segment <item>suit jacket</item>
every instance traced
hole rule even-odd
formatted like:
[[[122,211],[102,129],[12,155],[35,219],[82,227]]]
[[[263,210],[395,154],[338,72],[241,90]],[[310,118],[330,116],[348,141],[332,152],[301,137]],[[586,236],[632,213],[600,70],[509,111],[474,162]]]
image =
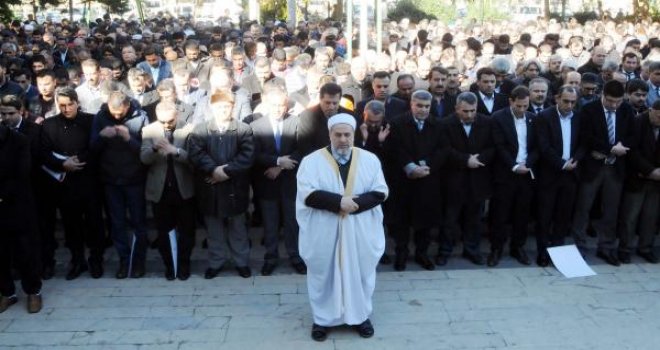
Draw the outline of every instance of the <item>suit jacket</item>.
[[[410,105],[404,101],[398,98],[393,96],[389,96],[385,103],[385,121],[388,122],[392,121],[394,118],[407,112],[410,110]],[[357,105],[355,109],[354,115],[358,121],[359,125],[363,119],[364,110],[366,105],[369,101],[373,100],[373,96],[371,98],[360,101]]]
[[[178,100],[176,101],[177,115],[177,120],[183,121],[187,124],[192,124],[193,122],[194,108],[190,105],[184,102]],[[160,100],[158,100],[148,105],[143,107],[143,109],[147,115],[149,122],[155,122],[157,119],[155,110],[157,105]]]
[[[57,67],[61,67],[66,69],[70,67],[76,60],[74,56],[72,54],[70,50],[67,50],[63,59],[60,51],[54,51],[52,55],[54,64]]]
[[[191,166],[188,159],[188,153],[185,147],[188,136],[192,130],[193,126],[182,121],[179,121],[173,133],[173,140],[172,144],[179,149],[179,156],[164,156],[153,150],[154,144],[165,137],[165,130],[160,122],[154,122],[146,126],[142,130],[142,141],[140,153],[140,158],[143,164],[148,166],[145,190],[145,196],[147,200],[154,202],[160,202],[165,188],[168,163],[168,158],[171,157],[177,186],[182,199],[189,199],[193,197],[194,193],[194,178]]]
[[[457,115],[453,115],[441,120],[440,127],[442,146],[447,151],[446,176],[447,198],[460,199],[467,201],[481,201],[491,196],[491,169],[493,165],[495,154],[495,148],[492,138],[492,129],[490,117],[478,114],[472,124],[472,128],[469,137],[466,133],[462,124]],[[486,166],[473,169],[467,168],[467,163],[471,154],[479,154],[478,159]]]
[[[263,174],[269,168],[277,166],[277,158],[281,156],[289,155],[294,159],[300,161],[300,156],[297,151],[296,132],[299,117],[288,115],[284,118],[281,133],[280,150],[278,151],[276,147],[274,133],[269,116],[257,119],[250,125],[253,129],[255,149],[255,162],[253,168],[251,169],[255,194],[256,198],[272,200],[284,198],[294,200],[296,193],[296,179],[297,167],[290,170],[283,170],[275,180],[271,180]]]
[[[508,98],[504,95],[499,93],[494,93],[494,102],[492,112],[489,112],[481,97],[481,96],[478,90],[475,94],[477,97],[478,102],[477,103],[477,113],[487,116],[489,116],[493,113],[501,109],[506,108],[509,106]]]
[[[563,149],[563,141],[559,114],[557,108],[553,106],[545,109],[535,118],[536,129],[536,136],[540,158],[538,164],[538,179],[540,185],[545,185],[553,183],[561,178],[562,170],[566,160],[562,159]],[[570,157],[578,162],[578,168],[582,167],[582,162],[585,156],[585,151],[581,147],[580,139],[581,117],[580,113],[574,112],[571,121],[571,130]],[[578,181],[578,172],[575,170],[571,172],[575,181]]]
[[[433,97],[430,112],[431,116],[438,122],[443,118],[447,117],[451,115],[455,112],[456,97],[449,94],[445,93],[442,102],[442,106],[438,106],[437,100]]]
[[[531,113],[535,116],[537,115],[537,112],[534,107],[530,102],[529,108],[526,110]],[[549,101],[545,101],[542,107],[542,111],[543,110],[547,108],[552,106],[553,105],[548,102]]]
[[[428,228],[438,223],[441,205],[438,199],[440,195],[440,173],[445,160],[445,153],[441,145],[439,126],[437,122],[429,116],[424,123],[424,127],[419,131],[413,116],[410,112],[394,118],[390,125],[391,132],[386,141],[384,154],[385,162],[385,169],[384,173],[391,190],[386,208],[387,212],[386,222],[403,225],[411,225],[416,228]],[[410,162],[419,165],[426,165],[431,168],[430,175],[419,179],[409,179],[404,169]]]
[[[628,157],[629,163],[627,169],[627,174],[625,186],[627,191],[638,191],[642,189],[644,184],[648,182],[656,183],[656,187],[660,187],[660,182],[646,179],[641,176],[647,176],[656,168],[660,168],[660,136],[657,141],[654,134],[653,127],[650,122],[648,112],[645,112],[635,119],[635,136],[633,145]]]
[[[172,77],[172,71],[171,64],[167,61],[163,59],[160,60],[158,76],[156,77],[152,77],[154,83],[154,87],[163,80]],[[146,61],[144,61],[137,64],[137,68],[141,69],[148,73],[151,77],[152,74],[151,67]]]
[[[330,145],[330,140],[327,125],[328,118],[324,115],[319,105],[317,105],[307,109],[300,114],[298,124],[297,141],[299,153],[301,158],[319,149]],[[350,112],[342,107],[339,107],[338,113],[344,113],[351,114]]]
[[[40,170],[42,162],[40,155],[42,130],[41,125],[31,122],[25,119],[23,119],[17,131],[27,137],[30,145],[29,149],[31,156],[31,170],[32,178],[35,179],[42,170]]]
[[[581,133],[580,139],[586,152],[580,174],[581,180],[589,181],[595,178],[603,163],[603,160],[594,159],[591,155],[592,150],[608,156],[613,145],[609,142],[606,119],[601,100],[597,100],[586,104],[582,110],[581,127],[580,131]],[[634,143],[634,111],[630,105],[624,102],[616,111],[615,118],[615,144],[621,142],[624,146],[629,147]],[[620,179],[623,180],[625,173],[626,156],[617,157],[614,166]]]
[[[206,59],[200,59],[198,64],[196,68],[189,62],[187,58],[181,58],[177,61],[182,62],[183,66],[190,70],[192,73],[192,77],[197,78],[200,88],[208,91],[210,87],[209,82],[210,69],[213,61]]]
[[[31,166],[30,143],[28,137],[12,130],[5,126],[0,124],[0,170],[0,215],[0,225],[3,231],[24,228],[30,221],[34,222],[33,217],[34,212],[30,179]]]
[[[492,115],[493,139],[496,148],[497,156],[493,166],[493,178],[496,183],[508,183],[514,180],[517,175],[513,172],[513,168],[516,164],[516,159],[519,149],[518,136],[514,121],[514,117],[509,107],[498,111]],[[539,157],[537,149],[535,134],[534,130],[535,126],[533,114],[527,112],[524,117],[527,127],[527,135],[526,139],[527,153],[526,166],[532,170],[532,174],[536,172],[536,165]]]

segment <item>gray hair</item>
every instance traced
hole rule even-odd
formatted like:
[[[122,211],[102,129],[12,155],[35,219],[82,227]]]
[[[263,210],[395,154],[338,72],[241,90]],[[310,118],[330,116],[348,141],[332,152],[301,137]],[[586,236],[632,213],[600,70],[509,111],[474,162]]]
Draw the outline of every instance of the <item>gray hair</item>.
[[[534,84],[543,84],[547,87],[545,88],[549,88],[549,84],[548,80],[542,77],[538,77],[533,79],[529,82],[528,87],[530,87]]]
[[[132,80],[132,79],[145,78],[148,74],[147,72],[139,68],[130,68],[128,72],[128,78]]]
[[[530,59],[523,62],[522,67],[523,72],[527,70],[531,65],[536,65],[539,71],[539,73],[542,73],[544,70],[544,66],[536,59]]]
[[[368,113],[370,115],[380,115],[385,113],[385,106],[383,102],[376,100],[370,100],[365,106],[364,111]]]
[[[167,112],[177,112],[176,104],[174,102],[170,101],[162,101],[157,104],[155,109],[156,115],[160,115]]]
[[[562,71],[566,68],[571,69],[569,70],[575,71],[578,69],[578,65],[576,61],[569,59],[570,60],[563,61],[560,66],[560,70]]]
[[[601,69],[604,70],[613,71],[617,71],[619,67],[619,65],[616,61],[608,59],[603,64]]]
[[[429,91],[425,90],[417,90],[413,92],[411,96],[411,100],[414,99],[424,101],[428,101],[432,100],[433,96],[432,95]]]
[[[510,71],[511,67],[511,63],[509,59],[505,57],[501,56],[498,56],[493,59],[491,63],[491,67],[496,73],[503,74],[508,74]]]
[[[559,96],[565,92],[566,92],[578,95],[577,89],[574,86],[570,85],[564,85],[560,87],[557,92],[557,96]]]
[[[463,102],[469,105],[473,105],[477,103],[477,97],[474,93],[467,91],[459,94],[456,98],[456,105],[457,105],[462,102]]]
[[[113,109],[117,109],[130,104],[130,97],[123,92],[121,91],[115,91],[110,94],[110,95],[107,103],[109,108]]]

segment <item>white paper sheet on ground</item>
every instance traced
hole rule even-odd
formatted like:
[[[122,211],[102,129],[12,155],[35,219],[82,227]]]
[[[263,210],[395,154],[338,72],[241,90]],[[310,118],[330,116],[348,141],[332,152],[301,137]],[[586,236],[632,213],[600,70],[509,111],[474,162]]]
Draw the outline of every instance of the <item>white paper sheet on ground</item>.
[[[566,246],[553,247],[547,249],[554,265],[565,277],[569,278],[590,276],[597,275],[588,265],[575,245],[564,245]]]
[[[169,240],[171,249],[172,259],[173,263],[174,275],[177,276],[178,266],[177,260],[178,252],[177,238],[177,234],[175,229],[174,229],[169,232]]]
[[[133,233],[132,238],[131,249],[130,251],[129,262],[128,274],[129,278],[132,274],[133,262],[135,248],[137,239],[135,233]]]

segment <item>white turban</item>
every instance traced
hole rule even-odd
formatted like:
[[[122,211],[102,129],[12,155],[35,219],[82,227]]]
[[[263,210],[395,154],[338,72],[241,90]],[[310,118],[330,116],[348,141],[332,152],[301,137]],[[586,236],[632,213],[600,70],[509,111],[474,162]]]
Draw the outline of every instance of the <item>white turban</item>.
[[[338,124],[347,124],[351,126],[354,131],[356,128],[356,121],[355,117],[349,114],[345,113],[341,113],[335,115],[328,119],[328,130],[329,130],[334,126]]]

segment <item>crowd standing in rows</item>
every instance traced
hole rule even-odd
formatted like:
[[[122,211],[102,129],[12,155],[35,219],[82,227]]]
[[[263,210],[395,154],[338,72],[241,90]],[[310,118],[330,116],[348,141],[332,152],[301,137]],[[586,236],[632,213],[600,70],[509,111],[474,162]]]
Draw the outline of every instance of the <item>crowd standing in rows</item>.
[[[10,267],[18,269],[31,313],[41,310],[41,281],[54,277],[55,225],[59,210],[71,259],[66,279],[75,279],[87,270],[94,279],[103,276],[106,227],[119,256],[116,279],[144,277],[148,244],[147,203],[151,203],[166,279],[188,279],[196,228],[203,226],[207,231],[208,265],[204,278],[213,279],[231,261],[240,276],[251,277],[248,214],[261,221],[266,252],[261,273],[270,276],[278,265],[280,236],[293,269],[303,275],[308,269],[299,252],[296,204],[298,166],[307,155],[331,145],[327,120],[337,114],[354,116],[354,145],[377,155],[389,189],[368,203],[383,202],[385,228],[394,241],[394,258],[383,255],[380,262],[392,262],[396,271],[406,270],[412,233],[415,263],[428,270],[445,265],[460,241],[463,257],[475,264],[497,266],[505,250],[522,265],[532,263],[524,248],[530,230],[536,237],[536,264],[549,266],[548,247],[562,245],[569,234],[585,256],[590,222],[598,239],[596,255],[611,265],[630,263],[633,252],[652,264],[659,261],[652,248],[658,231],[660,200],[660,24],[601,21],[588,22],[466,23],[452,26],[436,21],[387,23],[384,39],[369,33],[370,43],[383,39],[384,52],[360,52],[357,40],[353,40],[353,57],[346,57],[346,35],[339,22],[299,22],[294,29],[273,21],[236,26],[225,20],[210,29],[160,15],[141,24],[105,17],[90,24],[15,22],[0,27],[2,42],[0,56],[0,147],[1,313],[17,301]],[[315,208],[358,215],[366,202],[337,202],[321,196],[301,201]],[[490,254],[481,256],[481,238],[488,231]],[[174,228],[177,235],[177,256],[172,256],[169,236]],[[428,250],[437,229],[438,251]],[[341,153],[331,154],[342,166]]]

